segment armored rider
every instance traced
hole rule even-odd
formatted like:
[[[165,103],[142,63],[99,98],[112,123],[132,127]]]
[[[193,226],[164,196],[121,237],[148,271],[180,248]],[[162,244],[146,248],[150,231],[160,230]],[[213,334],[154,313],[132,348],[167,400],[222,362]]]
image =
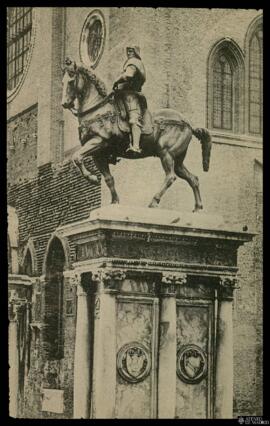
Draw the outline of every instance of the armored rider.
[[[142,124],[142,116],[140,102],[138,96],[135,92],[141,92],[142,87],[146,79],[146,74],[144,66],[140,56],[140,48],[136,46],[126,47],[127,57],[128,58],[123,65],[123,71],[119,78],[115,82],[113,86],[113,90],[123,90],[127,91],[123,98],[128,112],[129,123],[131,127],[133,147],[131,143],[127,150],[138,153],[142,152],[139,146]]]

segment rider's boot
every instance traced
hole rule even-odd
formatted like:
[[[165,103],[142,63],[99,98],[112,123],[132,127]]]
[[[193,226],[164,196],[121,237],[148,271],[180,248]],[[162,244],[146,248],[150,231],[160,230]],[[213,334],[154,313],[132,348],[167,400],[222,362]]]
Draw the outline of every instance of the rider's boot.
[[[136,153],[140,153],[142,152],[139,145],[141,133],[141,127],[136,124],[132,124],[131,127],[132,132],[133,146],[131,144],[128,148],[127,151],[131,151]]]

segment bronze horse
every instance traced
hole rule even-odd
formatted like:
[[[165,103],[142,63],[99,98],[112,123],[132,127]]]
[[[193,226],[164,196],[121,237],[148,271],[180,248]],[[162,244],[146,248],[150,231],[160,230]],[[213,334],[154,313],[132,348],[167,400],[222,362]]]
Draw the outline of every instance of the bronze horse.
[[[115,164],[117,157],[133,159],[151,156],[159,157],[166,176],[160,191],[154,195],[149,207],[157,207],[163,195],[176,179],[176,176],[187,181],[193,190],[195,201],[194,213],[203,208],[200,195],[198,178],[189,172],[183,163],[188,147],[193,135],[200,140],[202,148],[203,170],[208,172],[212,141],[208,129],[200,128],[193,129],[184,117],[176,111],[168,108],[159,110],[152,115],[153,131],[149,134],[142,134],[140,144],[142,149],[141,153],[126,152],[129,142],[129,129],[127,123],[122,119],[114,98],[114,92],[108,95],[104,84],[92,71],[78,65],[70,60],[63,70],[63,91],[62,106],[70,110],[78,118],[80,141],[82,146],[74,155],[72,159],[84,177],[94,184],[100,183],[98,177],[87,170],[84,163],[84,155],[91,155],[97,168],[103,176],[112,196],[112,203],[119,203],[119,198],[115,188],[114,179],[110,172],[109,163]],[[76,99],[78,109],[74,108]]]

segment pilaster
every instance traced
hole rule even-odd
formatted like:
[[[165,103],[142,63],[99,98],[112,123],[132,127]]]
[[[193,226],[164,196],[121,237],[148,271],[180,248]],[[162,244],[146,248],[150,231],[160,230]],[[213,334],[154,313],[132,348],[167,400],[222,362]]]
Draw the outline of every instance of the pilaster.
[[[237,280],[235,276],[221,276],[219,280],[218,299],[217,335],[216,360],[216,368],[215,401],[215,418],[232,418],[233,414],[233,322],[232,313],[233,291],[236,287]]]
[[[94,350],[93,379],[93,406],[92,417],[110,419],[115,418],[115,401],[116,379],[116,296],[118,292],[118,283],[125,278],[125,273],[120,270],[109,270],[97,269],[92,272],[92,281],[97,282],[97,291],[95,297],[95,311]]]

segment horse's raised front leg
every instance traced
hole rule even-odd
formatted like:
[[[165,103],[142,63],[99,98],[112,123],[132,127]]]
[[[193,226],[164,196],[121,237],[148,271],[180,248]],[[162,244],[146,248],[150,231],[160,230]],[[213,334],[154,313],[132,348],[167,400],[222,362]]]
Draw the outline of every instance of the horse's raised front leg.
[[[153,198],[150,204],[148,206],[152,208],[157,207],[162,197],[170,186],[171,186],[176,179],[176,178],[174,170],[174,160],[170,153],[167,150],[162,157],[161,155],[161,162],[166,175],[161,189]]]
[[[102,138],[97,137],[90,140],[73,155],[72,160],[76,167],[77,166],[83,176],[93,184],[98,184],[99,180],[97,176],[93,174],[88,170],[86,168],[84,162],[84,157],[86,154],[90,154],[90,155],[99,149],[102,142]]]
[[[175,171],[178,176],[179,177],[187,181],[191,187],[193,191],[195,200],[195,206],[193,212],[197,212],[204,208],[203,207],[199,189],[199,181],[198,177],[189,172],[187,168],[182,164],[180,164],[175,167]]]
[[[111,193],[111,200],[112,198],[111,204],[118,204],[120,201],[117,193],[115,188],[114,179],[110,172],[109,164],[107,159],[106,157],[102,158],[101,156],[93,156],[94,161],[96,165],[96,166],[103,176],[106,183]]]

